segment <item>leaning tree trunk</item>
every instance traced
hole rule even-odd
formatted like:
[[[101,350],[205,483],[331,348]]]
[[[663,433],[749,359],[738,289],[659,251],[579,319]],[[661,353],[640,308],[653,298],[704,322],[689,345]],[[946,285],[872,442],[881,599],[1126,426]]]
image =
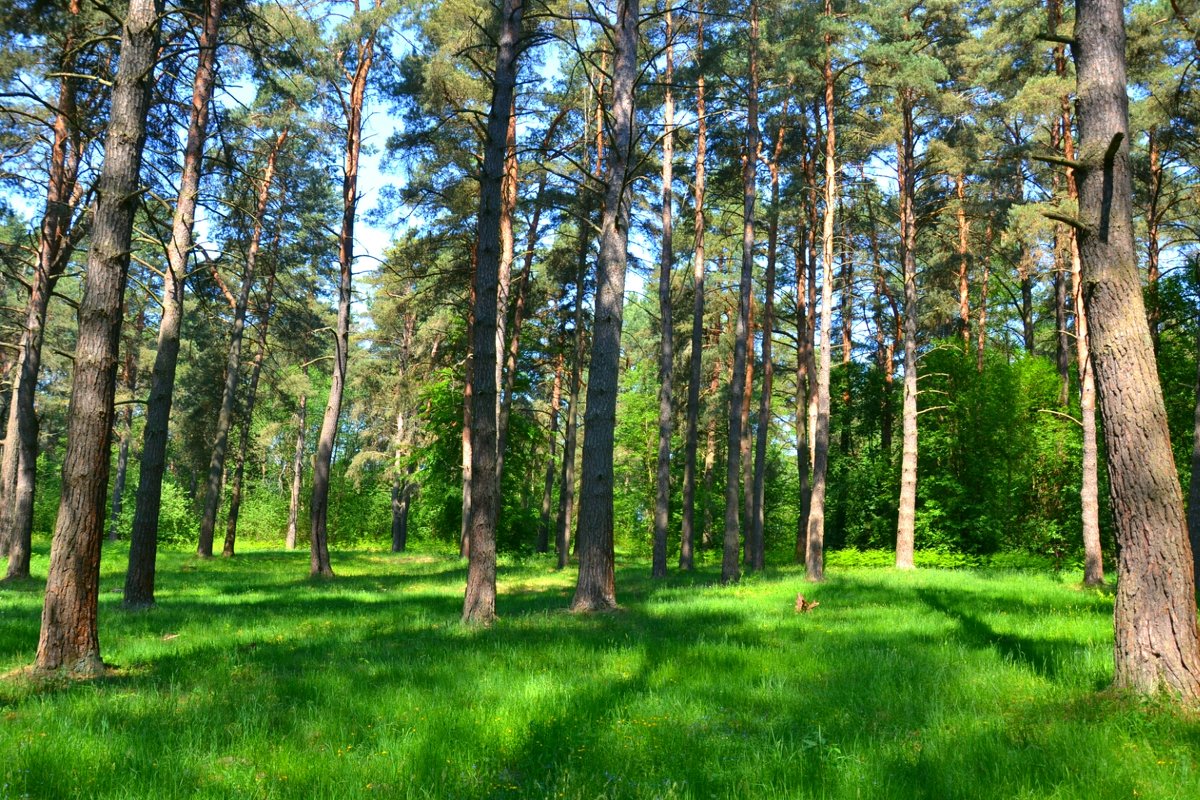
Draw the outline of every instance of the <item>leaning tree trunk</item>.
[[[901,246],[904,280],[904,321],[903,444],[895,564],[899,569],[911,569],[913,565],[918,452],[917,405],[917,301],[915,245],[915,217],[913,208],[915,185],[915,160],[912,99],[909,91],[905,90],[902,97],[903,132],[898,162],[900,172]]]
[[[670,467],[674,354],[674,337],[671,294],[671,276],[674,259],[672,217],[673,206],[672,175],[674,144],[673,52],[672,15],[668,7],[665,17],[666,30],[664,119],[661,199],[662,203],[662,227],[658,292],[660,323],[658,439],[652,568],[652,576],[658,578],[667,577],[667,541],[670,516]]]
[[[1077,104],[1080,138],[1078,173],[1079,201],[1078,237],[1086,312],[1107,455],[1110,490],[1118,543],[1118,580],[1114,616],[1115,686],[1141,693],[1170,692],[1191,705],[1200,700],[1200,640],[1198,636],[1193,565],[1189,552],[1182,497],[1171,449],[1165,409],[1141,289],[1133,238],[1123,3],[1113,0],[1078,0],[1074,49],[1077,77]]]
[[[223,497],[224,474],[229,432],[232,426],[236,392],[239,382],[240,365],[246,314],[257,265],[257,259],[278,156],[288,136],[286,127],[277,137],[267,159],[257,196],[256,211],[245,263],[241,286],[236,300],[230,342],[225,369],[225,379],[207,480],[198,551],[199,556],[207,558],[213,555],[213,542],[217,516]]]
[[[3,458],[0,462],[0,555],[8,554],[6,578],[21,579],[29,577],[36,478],[38,427],[35,398],[50,297],[72,254],[81,227],[71,230],[73,215],[80,198],[77,181],[83,141],[75,125],[77,80],[73,75],[77,43],[79,6],[78,0],[73,0],[69,8],[73,16],[63,43],[59,99],[54,121],[45,210],[39,232],[38,251],[28,299],[4,437]]]
[[[327,524],[330,471],[347,373],[348,362],[352,283],[354,226],[357,203],[357,183],[363,124],[362,116],[368,79],[373,60],[375,36],[370,33],[357,47],[357,65],[351,77],[348,94],[341,94],[346,123],[346,145],[344,157],[343,210],[338,251],[339,272],[337,321],[334,339],[334,361],[329,395],[317,441],[310,506],[310,574],[314,576],[333,577],[329,558]]]
[[[826,57],[824,67],[825,88],[824,97],[826,120],[825,155],[825,182],[822,239],[822,273],[820,331],[820,346],[817,377],[817,422],[814,433],[814,459],[811,503],[809,508],[806,557],[806,577],[811,581],[824,581],[824,536],[830,427],[830,387],[832,352],[832,300],[835,218],[838,194],[836,164],[836,130],[834,118],[834,77],[832,67],[831,34],[825,34]],[[826,12],[831,13],[827,1]]]
[[[733,367],[730,395],[722,573],[722,583],[736,582],[740,576],[738,556],[740,530],[738,489],[740,484],[743,398],[747,384],[747,371],[754,248],[754,217],[756,198],[756,171],[758,148],[758,79],[757,72],[758,4],[752,1],[750,10],[749,74],[747,136],[743,165],[743,234],[738,313],[736,322]]]
[[[497,460],[499,352],[505,341],[500,317],[507,311],[500,304],[500,284],[506,261],[512,266],[511,209],[506,210],[506,181],[515,201],[515,176],[506,177],[506,156],[512,124],[524,0],[505,0],[501,16],[493,91],[487,126],[481,183],[478,228],[478,260],[475,277],[472,439],[472,507],[469,561],[462,619],[466,623],[488,625],[495,620],[496,570],[496,524],[499,499]],[[509,218],[507,236],[504,231],[506,214]]]
[[[693,311],[686,420],[683,501],[680,558],[679,569],[689,571],[694,569],[696,477],[704,328],[705,282],[705,163],[707,144],[707,129],[705,105],[705,80],[702,70],[697,78],[696,114],[698,122],[693,188],[694,220],[693,265]],[[698,69],[703,60],[704,39],[703,34],[704,9],[701,1],[696,12],[696,62]]]
[[[577,589],[570,608],[577,613],[615,608],[613,517],[613,448],[629,226],[635,134],[634,92],[637,75],[637,56],[639,0],[619,0],[613,41],[612,152],[600,229],[600,243],[592,347],[587,391],[577,543],[579,566]]]
[[[138,489],[130,541],[129,561],[124,590],[124,605],[134,608],[151,606],[154,601],[155,564],[163,478],[165,470],[169,423],[179,354],[187,270],[192,248],[192,237],[210,105],[215,76],[215,65],[222,0],[208,0],[200,42],[180,186],[173,215],[171,238],[167,246],[167,268],[163,276],[162,310],[144,427]]]
[[[35,670],[39,672],[65,671],[88,676],[103,673],[97,629],[100,551],[104,528],[116,372],[134,214],[140,203],[139,176],[161,24],[160,5],[152,0],[131,0],[123,27],[119,65],[113,89],[97,203],[94,212],[84,294],[79,309],[79,325],[71,393],[67,446],[63,464],[61,497],[51,551]]]

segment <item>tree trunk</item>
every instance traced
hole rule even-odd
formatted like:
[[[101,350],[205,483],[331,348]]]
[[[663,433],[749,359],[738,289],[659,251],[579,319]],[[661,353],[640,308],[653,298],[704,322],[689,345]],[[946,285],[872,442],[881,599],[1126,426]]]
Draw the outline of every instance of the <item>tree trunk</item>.
[[[278,135],[268,156],[257,195],[256,210],[240,288],[236,301],[230,342],[225,369],[225,380],[207,478],[204,507],[197,553],[204,559],[213,556],[213,542],[218,512],[223,498],[223,488],[228,437],[232,425],[236,392],[238,387],[242,346],[247,309],[256,271],[258,254],[278,156],[289,134],[286,128]]]
[[[346,123],[346,144],[344,157],[343,210],[338,251],[339,270],[338,307],[334,346],[334,360],[330,391],[317,441],[310,506],[310,572],[311,576],[332,577],[333,573],[329,559],[327,525],[330,471],[347,373],[352,292],[354,229],[357,201],[357,185],[363,121],[362,117],[368,78],[373,61],[375,34],[371,33],[357,44],[357,64],[351,77],[348,93],[339,92]],[[382,0],[376,0],[376,9]]]
[[[153,0],[131,0],[123,27],[118,70],[113,88],[97,202],[94,211],[84,294],[79,309],[79,326],[71,391],[67,446],[63,464],[61,498],[52,545],[35,670],[42,673],[62,670],[89,677],[103,673],[97,629],[100,548],[103,535],[116,370],[134,214],[140,202],[139,178],[161,21],[161,7]]]
[[[765,568],[765,488],[767,445],[773,412],[773,375],[774,298],[776,287],[779,217],[779,169],[786,126],[781,120],[772,153],[770,165],[771,185],[770,215],[768,223],[768,244],[765,283],[762,354],[763,376],[755,444],[753,517],[750,537],[751,545],[750,568],[761,571]],[[788,101],[785,97],[782,113],[786,119]]]
[[[964,353],[970,355],[971,333],[969,301],[969,271],[970,257],[969,244],[970,224],[966,212],[965,185],[965,175],[960,172],[955,177],[956,196],[957,200],[956,217],[958,236],[958,257],[959,331],[964,343]]]
[[[122,509],[132,437],[134,398],[137,386],[138,354],[145,325],[145,312],[143,308],[137,316],[135,323],[135,335],[126,344],[122,372],[122,381],[129,396],[121,415],[117,468],[113,484],[109,533],[109,539],[113,541],[118,540],[118,522]]]
[[[1148,131],[1149,183],[1146,213],[1147,283],[1145,292],[1149,327],[1155,353],[1159,351],[1159,341],[1160,303],[1159,299],[1160,259],[1160,243],[1159,230],[1162,213],[1160,208],[1163,185],[1163,168],[1161,160],[1161,150],[1156,128],[1152,125]]]
[[[478,230],[478,260],[475,277],[474,334],[471,489],[472,506],[469,561],[462,619],[464,623],[487,625],[495,620],[496,570],[496,524],[499,501],[497,457],[499,351],[505,342],[503,323],[505,297],[501,297],[505,267],[511,268],[512,251],[511,210],[506,235],[505,228],[506,205],[515,201],[515,164],[507,170],[510,136],[514,134],[513,111],[524,0],[505,0],[501,15],[493,91],[488,119],[480,191]]]
[[[674,337],[671,292],[672,267],[674,262],[672,217],[673,201],[674,99],[672,90],[673,72],[673,36],[671,11],[668,7],[665,16],[666,25],[664,120],[661,200],[662,204],[662,228],[658,293],[660,325],[658,439],[652,568],[652,577],[661,578],[667,575],[667,541],[670,516],[670,469],[674,351]]]
[[[554,483],[559,435],[564,363],[564,354],[561,348],[566,346],[562,340],[555,362],[555,368],[551,394],[549,455],[546,465],[537,547],[537,553],[548,553],[550,534],[550,517]]]
[[[502,481],[508,409],[503,388],[505,384],[505,355],[508,349],[508,318],[512,285],[512,267],[515,255],[515,237],[513,227],[518,195],[519,174],[516,150],[515,90],[512,105],[509,110],[502,173],[499,230],[500,253],[497,286],[497,304],[494,338],[495,432],[496,451],[495,464],[497,495]],[[518,290],[517,326],[523,310],[523,291]],[[524,287],[523,280],[520,289]]]
[[[262,367],[267,351],[268,330],[273,310],[272,304],[276,278],[276,274],[273,269],[268,278],[262,310],[259,316],[259,330],[255,356],[251,366],[249,386],[245,400],[239,434],[239,447],[235,460],[234,476],[230,499],[225,538],[222,555],[226,557],[234,556],[238,522],[243,491],[244,469]]]
[[[747,384],[747,372],[754,249],[754,218],[756,199],[756,170],[758,150],[758,81],[757,69],[758,15],[758,0],[752,0],[750,10],[749,71],[747,138],[743,159],[743,231],[738,313],[735,331],[733,373],[731,382],[724,525],[724,540],[721,581],[727,584],[740,579],[738,559],[740,529],[738,488],[740,484],[743,405],[745,401],[744,394]]]
[[[469,558],[470,548],[470,534],[472,523],[472,487],[473,483],[472,466],[473,445],[472,440],[474,397],[474,342],[476,291],[476,277],[478,258],[478,240],[471,249],[471,255],[466,332],[466,341],[467,351],[465,361],[463,422],[461,436],[463,482],[460,539],[460,558]]]
[[[391,552],[396,553],[402,552],[406,549],[408,483],[406,475],[401,470],[403,457],[404,433],[404,417],[402,412],[397,412],[396,418],[395,453],[393,467],[394,472],[391,499],[392,516],[391,527]]]
[[[165,472],[169,425],[178,360],[188,262],[191,255],[193,230],[211,98],[215,79],[215,63],[223,0],[208,0],[201,34],[180,186],[173,215],[171,238],[167,246],[167,268],[163,276],[162,309],[144,428],[138,490],[130,541],[129,561],[124,590],[124,605],[130,608],[148,607],[154,603],[155,564],[163,478]]]
[[[1115,686],[1141,693],[1170,692],[1190,705],[1200,700],[1200,639],[1197,632],[1194,578],[1180,488],[1171,449],[1166,415],[1141,291],[1133,240],[1123,4],[1115,0],[1078,0],[1074,50],[1077,78],[1077,107],[1080,135],[1078,180],[1080,228],[1078,236],[1085,306],[1105,440],[1112,502],[1118,543],[1118,580],[1115,607]]]
[[[634,90],[637,76],[638,0],[619,0],[613,42],[612,152],[602,216],[592,346],[587,393],[578,532],[579,575],[571,609],[578,612],[599,611],[615,608],[613,533],[613,442],[630,211],[632,201],[631,168],[635,138]]]
[[[994,222],[989,218],[985,234],[985,242],[983,264],[983,270],[980,282],[980,296],[977,339],[977,372],[983,373],[984,358],[987,335],[987,315],[989,292],[990,262],[994,237]]]
[[[898,156],[901,220],[901,253],[904,277],[904,357],[903,442],[896,550],[896,567],[910,570],[913,566],[918,449],[917,408],[917,351],[916,338],[918,321],[915,246],[915,217],[913,209],[915,186],[915,161],[912,96],[909,90],[904,90],[901,101],[903,128],[902,139]]]
[[[825,182],[822,233],[822,274],[819,357],[817,375],[817,422],[814,432],[815,439],[812,492],[808,521],[806,557],[806,578],[811,581],[824,581],[824,537],[830,426],[830,387],[832,352],[832,288],[834,272],[834,253],[835,215],[838,199],[836,153],[836,129],[834,117],[834,78],[832,66],[832,35],[827,33],[825,37],[826,55],[824,66],[824,99],[826,120],[825,153]],[[826,1],[826,15],[832,16],[831,5]]]
[[[40,226],[37,257],[28,300],[6,418],[3,457],[0,461],[0,553],[8,556],[6,579],[29,578],[38,442],[38,424],[35,399],[50,298],[73,252],[77,233],[72,234],[72,219],[80,198],[77,181],[83,141],[75,125],[77,79],[69,75],[75,71],[79,8],[78,0],[72,0],[69,7],[72,17],[63,44],[59,98],[55,112],[46,197],[46,208]]]
[[[686,420],[683,501],[680,556],[680,570],[691,571],[694,567],[696,476],[704,330],[705,282],[705,239],[706,217],[704,208],[706,185],[705,162],[707,147],[707,126],[705,104],[705,78],[701,67],[704,49],[704,9],[702,0],[696,8],[696,52],[695,61],[698,69],[696,111],[698,129],[697,133],[693,188],[694,220],[693,263],[693,311]]]
[[[742,539],[743,564],[751,571],[751,542],[754,513],[752,438],[750,411],[753,399],[753,388],[755,368],[755,356],[754,349],[756,325],[755,315],[756,309],[756,300],[752,284],[750,311],[747,328],[747,351],[746,372],[741,409],[740,463],[741,467],[742,519],[744,529]]]
[[[556,547],[559,569],[565,568],[570,555],[571,527],[574,513],[575,467],[578,433],[579,409],[585,341],[584,332],[584,304],[589,244],[587,235],[588,221],[585,213],[581,217],[579,225],[578,260],[574,300],[574,340],[569,390],[568,410],[556,528]]]
[[[296,442],[292,464],[292,478],[287,531],[285,545],[288,550],[295,550],[297,543],[297,532],[303,476],[303,458],[305,447],[306,412],[307,402],[307,394],[302,394],[297,415],[297,423]]]

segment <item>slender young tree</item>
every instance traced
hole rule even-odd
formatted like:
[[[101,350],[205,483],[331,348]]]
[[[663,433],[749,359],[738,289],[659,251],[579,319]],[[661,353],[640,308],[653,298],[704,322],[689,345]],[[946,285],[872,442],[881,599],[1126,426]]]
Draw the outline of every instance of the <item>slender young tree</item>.
[[[186,278],[193,244],[193,231],[213,87],[216,79],[216,58],[223,0],[209,0],[205,6],[183,157],[183,168],[172,220],[171,237],[167,245],[167,267],[163,274],[162,307],[149,395],[147,404],[137,492],[123,600],[129,609],[153,605],[158,530],[169,426],[180,346]]]
[[[288,550],[294,550],[297,545],[297,532],[303,477],[303,469],[305,445],[305,436],[307,421],[307,392],[301,394],[297,413],[296,436],[294,452],[292,462],[292,478],[287,529],[285,537],[285,545]]]
[[[310,506],[310,573],[314,576],[333,577],[329,558],[327,525],[330,471],[347,374],[354,257],[354,228],[358,196],[357,188],[362,137],[363,113],[368,81],[374,59],[377,29],[372,27],[359,38],[348,44],[337,60],[346,73],[347,85],[335,84],[345,123],[346,138],[343,169],[342,218],[338,241],[338,259],[339,269],[337,322],[334,334],[334,361],[330,391],[317,441]],[[355,15],[361,12],[359,0],[354,0]],[[383,0],[374,0],[376,10],[381,6]],[[353,58],[347,58],[348,51],[353,51]]]
[[[686,416],[684,478],[680,562],[680,570],[694,570],[696,474],[697,468],[698,429],[704,334],[705,276],[705,229],[707,225],[705,211],[705,162],[707,146],[707,124],[705,104],[705,79],[703,67],[705,13],[703,1],[699,0],[696,11],[696,36],[695,57],[698,70],[696,89],[696,106],[697,128],[693,190],[694,233],[692,266],[693,276],[693,306],[689,379]]]
[[[232,427],[236,392],[240,381],[241,361],[246,317],[252,288],[257,272],[257,262],[267,210],[275,177],[278,156],[289,134],[286,127],[277,136],[268,154],[257,193],[255,216],[252,222],[252,232],[243,269],[242,282],[235,303],[229,347],[227,353],[223,391],[207,478],[204,504],[197,554],[203,558],[212,558],[214,536],[218,512],[222,501],[229,433]]]
[[[662,225],[658,292],[660,333],[659,366],[658,448],[656,471],[656,490],[652,566],[652,577],[665,577],[667,573],[667,542],[670,513],[670,467],[674,357],[674,331],[671,294],[674,257],[672,241],[673,237],[673,160],[674,154],[673,39],[672,13],[668,6],[664,19],[666,37],[663,116],[661,214]]]
[[[488,118],[480,190],[478,226],[478,260],[475,277],[472,442],[472,506],[469,562],[462,620],[466,623],[488,625],[495,619],[496,569],[496,524],[499,495],[497,480],[497,448],[498,342],[503,341],[499,320],[499,282],[504,254],[503,227],[506,162],[517,78],[524,0],[506,0],[501,11],[491,104]]]
[[[635,134],[634,96],[638,67],[637,57],[639,0],[618,0],[612,40],[614,50],[611,116],[612,144],[600,230],[600,249],[584,432],[577,546],[580,564],[576,592],[570,607],[575,612],[601,611],[615,608],[613,517],[613,450],[624,292],[632,192]]]
[[[913,562],[918,453],[917,404],[917,334],[918,300],[916,271],[914,194],[916,186],[915,173],[915,143],[913,97],[911,90],[901,89],[900,110],[902,118],[902,135],[898,150],[900,197],[901,256],[904,280],[903,331],[904,336],[903,429],[900,497],[898,516],[895,565],[901,569],[912,569]]]
[[[116,372],[134,214],[140,201],[139,178],[161,23],[161,6],[153,0],[131,0],[123,24],[118,69],[113,89],[98,196],[93,219],[86,282],[80,308],[61,496],[52,546],[35,668],[37,672],[63,671],[89,677],[103,672],[97,628],[100,551],[104,524]]]
[[[735,333],[733,372],[730,388],[730,412],[729,416],[722,577],[722,583],[736,582],[740,576],[738,560],[740,530],[738,489],[740,485],[743,405],[746,388],[754,250],[757,158],[759,141],[758,128],[758,0],[750,0],[749,77],[746,144],[743,163],[743,229],[738,311]]]
[[[1078,239],[1084,300],[1106,447],[1111,498],[1118,542],[1118,580],[1114,616],[1115,686],[1141,693],[1170,692],[1189,705],[1200,701],[1200,638],[1197,628],[1193,563],[1188,550],[1186,523],[1134,251],[1125,54],[1124,4],[1116,0],[1078,0],[1073,51],[1077,77],[1077,106],[1080,142],[1076,171],[1079,193]]]

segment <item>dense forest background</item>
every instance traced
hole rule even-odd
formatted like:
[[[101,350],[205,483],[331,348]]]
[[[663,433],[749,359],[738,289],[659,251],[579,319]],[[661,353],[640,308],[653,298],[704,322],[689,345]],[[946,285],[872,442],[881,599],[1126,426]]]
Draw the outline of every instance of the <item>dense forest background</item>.
[[[747,218],[752,220],[752,313],[742,415],[742,486],[747,530],[760,490],[766,563],[788,562],[801,555],[811,493],[819,353],[830,357],[826,548],[893,549],[900,505],[904,350],[914,331],[919,385],[915,547],[950,557],[1048,558],[1067,566],[1082,562],[1082,424],[1076,310],[1067,224],[1045,215],[1070,211],[1073,65],[1056,33],[1071,30],[1073,10],[1057,0],[707,3],[641,9],[630,253],[614,442],[614,530],[618,549],[650,556],[656,509],[662,337],[670,335],[668,562],[678,562],[689,445],[694,454],[696,560],[720,559],[739,282]],[[204,20],[217,8],[215,83],[204,135],[157,535],[159,541],[198,542],[217,439],[229,441],[217,484],[221,521],[233,511],[237,538],[273,542],[304,540],[320,415],[331,394],[345,210],[395,235],[385,253],[355,253],[345,400],[337,424],[327,505],[330,549],[387,542],[459,548],[463,533],[464,431],[480,169],[492,82],[496,10],[481,1],[351,3],[168,2],[157,63],[122,329],[108,512],[112,537],[131,535],[176,209]],[[611,151],[611,42],[595,5],[566,0],[528,7],[506,166],[508,240],[500,319],[503,466],[497,539],[501,553],[563,548],[571,539],[574,485],[582,446],[603,172]],[[52,287],[36,390],[35,538],[51,535],[58,506],[77,315],[122,8],[16,0],[0,10],[0,420],[15,418],[18,361],[46,218],[64,206],[68,254]],[[1180,483],[1189,484],[1195,422],[1200,264],[1196,73],[1200,5],[1146,0],[1127,7],[1136,244]],[[364,116],[389,188],[367,202],[343,204],[351,133]],[[64,141],[75,173],[65,196],[47,198]],[[1106,556],[1114,546],[1104,471],[1099,472],[1099,524]],[[905,253],[914,257],[917,305],[905,301]],[[835,131],[835,187],[825,178],[830,131]],[[832,214],[831,251],[822,240],[825,213]]]

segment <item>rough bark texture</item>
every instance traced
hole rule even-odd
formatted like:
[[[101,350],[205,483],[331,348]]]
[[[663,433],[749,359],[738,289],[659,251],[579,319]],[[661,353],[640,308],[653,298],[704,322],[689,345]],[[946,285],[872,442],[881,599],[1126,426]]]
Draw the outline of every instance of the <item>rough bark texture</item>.
[[[506,342],[500,317],[505,313],[499,294],[506,260],[511,269],[511,210],[506,211],[506,188],[510,188],[515,201],[515,179],[506,167],[509,138],[513,123],[513,112],[524,0],[505,0],[501,15],[491,103],[488,119],[480,191],[478,227],[478,260],[475,278],[472,438],[472,507],[469,562],[462,618],[465,623],[488,625],[495,619],[496,573],[496,525],[499,497],[497,466],[499,348]],[[504,231],[506,214],[509,218],[507,236]]]
[[[741,480],[742,437],[744,395],[747,384],[747,371],[755,232],[756,170],[759,137],[758,130],[757,38],[758,34],[758,3],[752,2],[750,8],[749,73],[747,137],[743,160],[743,230],[738,311],[735,332],[733,370],[730,391],[723,554],[721,579],[723,583],[736,582],[740,577],[738,558],[740,530],[738,490]]]
[[[898,156],[901,217],[901,252],[904,280],[904,323],[903,442],[895,566],[902,569],[912,569],[913,563],[918,447],[917,414],[917,300],[915,245],[915,217],[913,206],[915,187],[915,160],[912,98],[906,89],[902,94],[901,106],[903,130]]]
[[[499,233],[500,248],[494,338],[494,366],[496,431],[495,435],[496,451],[495,465],[497,493],[502,482],[508,411],[503,390],[505,375],[505,354],[508,348],[508,317],[512,287],[512,267],[515,256],[514,218],[517,204],[519,175],[516,147],[515,91],[508,117],[502,173]],[[520,316],[523,312],[524,291],[518,291],[516,327],[520,325]],[[524,287],[523,280],[520,289]]]
[[[670,469],[674,352],[674,331],[671,294],[671,280],[674,257],[672,242],[673,236],[673,207],[674,101],[672,89],[673,73],[673,42],[672,15],[668,7],[665,17],[666,30],[664,119],[661,199],[662,205],[662,225],[658,292],[660,324],[658,438],[652,565],[652,576],[658,579],[667,575],[667,543],[670,514]]]
[[[339,272],[337,321],[334,339],[334,360],[330,391],[317,441],[310,506],[310,575],[332,578],[333,574],[329,558],[327,524],[330,469],[347,374],[351,307],[354,231],[357,202],[357,184],[362,136],[363,110],[368,79],[373,62],[375,35],[371,33],[355,45],[357,54],[354,72],[349,75],[349,86],[339,94],[346,124],[346,141],[344,159],[342,218],[338,250]]]
[[[153,605],[158,528],[170,418],[180,345],[187,271],[192,248],[192,237],[211,98],[215,81],[215,61],[223,0],[209,0],[206,8],[198,55],[180,185],[173,214],[171,236],[167,246],[167,268],[163,277],[162,311],[146,412],[138,486],[124,593],[124,604],[131,609]]]
[[[824,581],[823,555],[830,427],[830,387],[832,352],[832,288],[834,272],[834,249],[835,215],[838,194],[836,156],[836,129],[834,119],[834,78],[832,68],[831,37],[826,34],[826,58],[824,67],[825,87],[824,97],[826,118],[824,203],[822,233],[822,261],[823,271],[821,291],[820,346],[817,375],[817,422],[814,432],[814,452],[812,493],[808,518],[806,576],[809,581]],[[831,12],[827,3],[827,14]]]
[[[161,8],[152,0],[131,0],[123,27],[118,70],[114,84],[106,136],[104,161],[98,186],[84,294],[79,309],[79,322],[59,511],[52,544],[35,670],[39,672],[65,671],[84,676],[103,672],[97,629],[100,548],[103,535],[116,371],[134,213],[140,201],[139,181],[146,122],[159,39]]]
[[[970,255],[969,245],[970,223],[966,213],[965,184],[965,176],[960,172],[955,178],[955,185],[957,202],[956,211],[956,220],[958,235],[958,257],[959,331],[964,343],[964,353],[969,355],[971,347],[971,326],[969,302],[969,277]]]
[[[301,395],[297,418],[296,441],[292,463],[292,479],[287,531],[285,541],[285,545],[288,550],[294,550],[297,545],[297,532],[303,477],[303,458],[305,447],[306,414],[307,406],[307,394]]]
[[[694,568],[696,476],[697,469],[698,429],[703,354],[705,290],[705,239],[706,217],[704,209],[706,184],[705,162],[707,146],[707,125],[705,115],[705,75],[700,71],[697,80],[696,114],[698,119],[693,187],[694,236],[692,265],[693,273],[693,307],[685,438],[685,457],[683,479],[683,501],[679,569],[690,571]],[[701,2],[696,11],[696,65],[702,64],[704,44],[704,10]]]
[[[6,579],[29,578],[36,477],[38,431],[35,398],[50,297],[71,256],[80,227],[72,232],[72,222],[80,197],[77,181],[83,141],[75,127],[77,79],[70,76],[75,70],[79,3],[75,0],[68,6],[73,18],[65,35],[60,66],[62,73],[53,129],[45,208],[39,231],[38,250],[25,311],[25,324],[20,339],[9,403],[0,471],[0,555],[8,555]]]
[[[631,174],[635,136],[634,91],[637,76],[638,0],[621,0],[617,5],[617,18],[614,33],[613,87],[611,112],[612,148],[601,227],[593,337],[587,393],[577,544],[580,565],[576,592],[570,607],[575,612],[599,611],[615,608],[613,533],[613,447],[630,211],[632,201]]]
[[[1080,138],[1078,179],[1080,228],[1078,234],[1084,298],[1106,446],[1111,498],[1118,542],[1118,580],[1114,616],[1115,686],[1141,693],[1170,692],[1190,704],[1200,701],[1200,641],[1198,637],[1193,566],[1188,544],[1181,492],[1170,446],[1166,415],[1141,293],[1133,237],[1123,4],[1117,0],[1078,0],[1074,51],[1077,75],[1077,104]]]

